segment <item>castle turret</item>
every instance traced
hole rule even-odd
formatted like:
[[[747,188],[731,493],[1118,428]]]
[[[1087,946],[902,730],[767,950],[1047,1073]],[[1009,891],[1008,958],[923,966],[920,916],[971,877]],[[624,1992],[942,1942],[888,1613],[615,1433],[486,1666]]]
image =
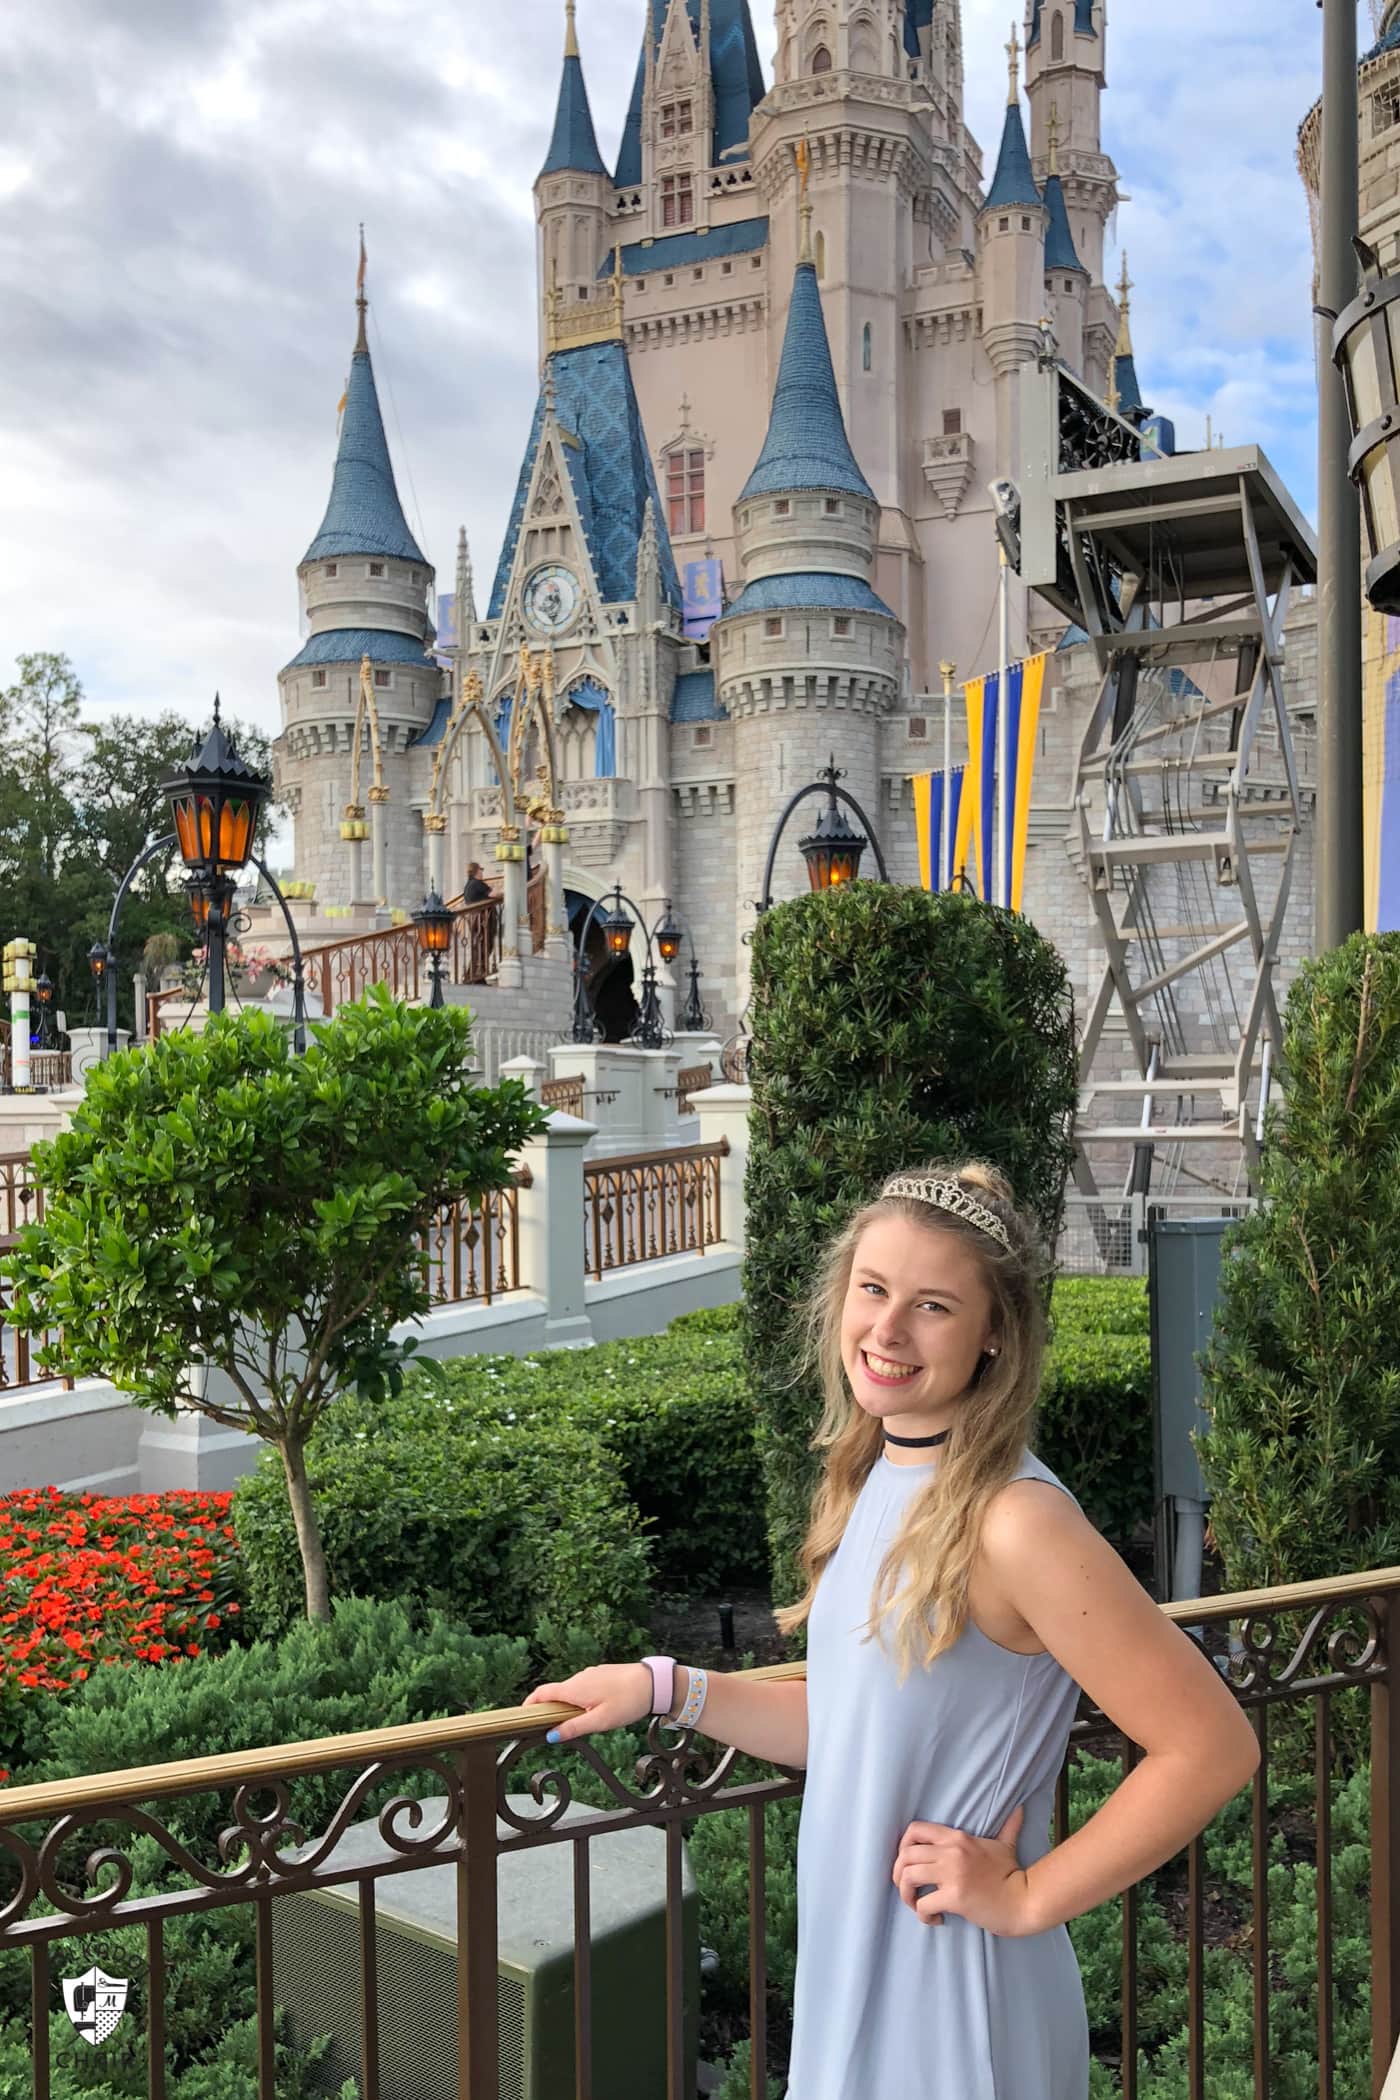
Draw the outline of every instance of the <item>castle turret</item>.
[[[1082,370],[1087,383],[1098,393],[1107,391],[1116,317],[1104,277],[1106,227],[1118,203],[1117,170],[1102,148],[1101,105],[1106,83],[1106,9],[1103,0],[1027,0],[1026,91],[1031,110],[1031,147],[1034,172],[1043,179],[1048,173],[1052,110],[1056,122],[1058,166],[1074,248],[1088,274]]]
[[[1056,109],[1051,107],[1049,136],[1049,170],[1042,194],[1046,213],[1045,280],[1048,307],[1061,357],[1078,373],[1083,373],[1084,341],[1089,280],[1074,243],[1058,166],[1058,126]]]
[[[841,410],[810,240],[811,203],[803,197],[803,231],[768,430],[760,456],[735,506],[735,528],[744,588],[712,631],[718,697],[734,722],[738,897],[757,899],[774,816],[794,789],[813,779],[832,751],[849,775],[849,789],[878,822],[879,726],[899,694],[905,630],[872,586],[881,508],[852,451]],[[802,886],[794,852],[777,872],[776,895],[791,894]]]
[[[614,177],[624,210],[636,217],[634,238],[655,237],[688,227],[709,228],[715,177],[748,157],[749,120],[766,91],[747,0],[646,0],[646,27]]]
[[[608,245],[608,212],[612,199],[612,182],[598,149],[576,33],[575,0],[566,0],[566,34],[562,76],[551,144],[534,188],[539,237],[539,279],[543,313],[550,291],[555,288],[570,303],[592,291],[599,263]]]
[[[431,718],[442,681],[442,670],[426,651],[434,631],[429,611],[434,573],[407,524],[398,495],[378,400],[366,332],[365,259],[362,239],[357,287],[357,332],[345,394],[330,496],[323,519],[297,570],[302,606],[310,632],[302,648],[278,675],[284,729],[275,746],[278,780],[294,811],[297,875],[315,881],[323,901],[350,901],[350,856],[336,829],[350,793],[350,733],[356,717],[362,661],[369,658],[385,776],[403,775],[402,753]],[[396,905],[415,902],[422,890],[421,843],[407,817],[406,776],[388,829],[387,900]]]
[[[1045,259],[1048,216],[1034,176],[1021,114],[1018,78],[1019,45],[1014,26],[1008,46],[1009,96],[997,163],[978,222],[978,260],[985,346],[996,377],[998,446],[995,474],[1014,479],[1019,463],[1019,386],[1014,375],[1041,347],[1040,321],[1045,305]]]

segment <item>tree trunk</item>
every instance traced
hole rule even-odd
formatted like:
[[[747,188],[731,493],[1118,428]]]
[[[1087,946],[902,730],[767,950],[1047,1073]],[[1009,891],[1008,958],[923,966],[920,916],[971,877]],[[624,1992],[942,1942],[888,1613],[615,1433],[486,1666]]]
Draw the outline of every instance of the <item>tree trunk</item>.
[[[304,1443],[287,1441],[279,1445],[305,1578],[306,1617],[312,1621],[326,1621],[330,1616],[328,1571],[319,1526],[306,1472]]]

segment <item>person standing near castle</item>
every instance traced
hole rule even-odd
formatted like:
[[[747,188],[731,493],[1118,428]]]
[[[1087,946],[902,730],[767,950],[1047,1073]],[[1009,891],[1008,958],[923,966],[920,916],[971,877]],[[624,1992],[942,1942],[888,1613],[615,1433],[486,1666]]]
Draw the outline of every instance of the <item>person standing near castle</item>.
[[[526,1704],[561,1703],[579,1710],[548,1734],[560,1743],[657,1715],[806,1776],[798,1854],[798,1964],[788,2100],[1087,2100],[1090,2052],[1082,1989],[1065,1922],[1107,1901],[1173,1857],[1253,1775],[1259,1750],[1249,1721],[1199,1647],[1164,1616],[1050,1469],[1029,1452],[1044,1345],[1043,1267],[1034,1226],[996,1170],[974,1163],[895,1175],[834,1239],[808,1309],[806,1363],[819,1372],[826,1402],[814,1442],[826,1455],[802,1557],[808,1588],[778,1624],[808,1627],[807,1681],[755,1682],[684,1667],[668,1657],[592,1668],[531,1692]],[[1058,1847],[1049,1842],[1054,1795],[1081,1689],[1145,1754],[1101,1808]]]

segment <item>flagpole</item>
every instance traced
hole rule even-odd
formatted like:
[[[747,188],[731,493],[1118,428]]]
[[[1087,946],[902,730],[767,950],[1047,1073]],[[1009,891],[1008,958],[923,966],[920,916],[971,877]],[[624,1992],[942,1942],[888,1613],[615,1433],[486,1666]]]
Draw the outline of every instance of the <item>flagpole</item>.
[[[935,884],[936,889],[951,888],[952,878],[951,757],[951,725],[953,684],[957,668],[955,663],[945,659],[939,666],[943,681],[944,719],[943,730],[943,797],[940,826],[938,879]]]
[[[1009,592],[1009,569],[1005,550],[998,539],[999,567],[999,600],[1000,660],[997,707],[995,806],[996,812],[996,875],[990,887],[992,898],[1006,909],[1010,908],[1009,868],[1007,855],[1008,817],[1006,802],[1008,726]]]

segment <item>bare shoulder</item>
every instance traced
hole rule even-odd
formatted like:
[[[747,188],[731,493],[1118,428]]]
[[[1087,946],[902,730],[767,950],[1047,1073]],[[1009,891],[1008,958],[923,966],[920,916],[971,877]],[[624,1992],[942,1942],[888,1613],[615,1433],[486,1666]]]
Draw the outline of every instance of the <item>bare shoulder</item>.
[[[1054,1483],[1030,1477],[1007,1482],[990,1500],[984,1513],[980,1542],[983,1553],[994,1565],[1013,1562],[1028,1552],[1032,1554],[1049,1546],[1061,1547],[1067,1539],[1094,1541],[1106,1552],[1113,1553],[1070,1495]]]

